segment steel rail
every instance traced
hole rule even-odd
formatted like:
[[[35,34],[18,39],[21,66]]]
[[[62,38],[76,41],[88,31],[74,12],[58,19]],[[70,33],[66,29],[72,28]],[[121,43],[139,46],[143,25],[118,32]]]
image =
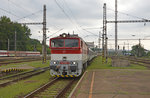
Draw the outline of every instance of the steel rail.
[[[0,87],[4,87],[14,82],[18,82],[18,81],[26,79],[31,77],[42,73],[46,71],[47,70],[49,69],[47,69],[37,72],[34,73],[29,75],[18,78],[4,83],[0,84]]]
[[[52,85],[59,80],[57,79],[59,78],[55,78],[55,79],[51,81],[39,88],[30,93],[23,97],[26,98],[33,98],[35,94],[36,95],[38,93],[43,91],[47,88]]]
[[[120,59],[128,59],[132,64],[137,64],[141,66],[144,66],[147,67],[148,69],[150,69],[150,65],[148,65],[148,64],[150,64],[150,61],[147,60],[144,61],[144,59],[139,59],[139,58],[131,58],[131,57],[128,57],[128,58],[127,57],[121,57]],[[141,65],[140,63],[142,63]],[[147,65],[146,65],[147,64]]]
[[[60,98],[64,97],[65,93],[70,89],[72,84],[74,83],[76,79],[74,79],[70,81],[66,86],[66,87],[61,90],[55,97],[56,98]]]
[[[13,63],[17,63],[26,62],[33,61],[42,60],[39,58],[37,59],[31,59],[27,60],[17,61],[5,62],[0,62],[0,65],[9,64]]]
[[[40,70],[44,70],[49,69],[49,67],[45,67],[43,68],[35,68],[31,71],[29,71],[21,73],[15,74],[11,76],[8,76],[1,78],[0,79],[1,80],[7,79],[19,76],[23,75],[34,72]]]

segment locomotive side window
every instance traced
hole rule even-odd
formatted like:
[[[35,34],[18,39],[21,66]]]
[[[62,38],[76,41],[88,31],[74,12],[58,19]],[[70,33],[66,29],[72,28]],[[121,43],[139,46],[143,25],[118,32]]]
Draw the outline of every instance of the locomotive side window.
[[[65,39],[65,47],[79,47],[79,43],[78,39]]]
[[[54,39],[52,40],[51,41],[51,47],[64,47],[64,39]]]
[[[83,41],[81,41],[81,47],[83,47]]]

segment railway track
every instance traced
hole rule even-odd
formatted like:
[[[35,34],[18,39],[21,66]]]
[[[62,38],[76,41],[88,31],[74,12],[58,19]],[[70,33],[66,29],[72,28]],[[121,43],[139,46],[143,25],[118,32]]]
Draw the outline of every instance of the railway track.
[[[32,97],[39,98],[63,98],[67,96],[64,96],[67,91],[68,91],[75,81],[79,80],[77,79],[62,78],[54,78],[54,79],[41,87],[25,96],[23,97],[26,98],[34,98]]]
[[[144,66],[150,69],[150,60],[148,59],[139,58],[131,57],[120,57],[120,59],[125,59],[129,60],[132,64],[136,64],[142,66]]]
[[[34,61],[41,60],[41,58],[27,58],[29,59],[25,58],[27,59],[17,59],[13,60],[12,58],[12,60],[8,60],[0,61],[0,65],[5,65],[13,63],[17,63],[26,62]]]
[[[37,70],[30,71],[18,74],[7,77],[0,78],[0,87],[4,87],[8,85],[13,83],[14,82],[15,82],[26,79],[31,77],[42,73],[50,69],[48,68],[50,67],[44,67],[46,68],[41,68]]]
[[[41,60],[41,57],[19,57],[15,58],[17,57],[5,58],[6,57],[0,59],[0,65],[4,65],[8,64],[15,63],[27,62],[34,61]],[[50,57],[47,57],[47,59],[50,59]]]

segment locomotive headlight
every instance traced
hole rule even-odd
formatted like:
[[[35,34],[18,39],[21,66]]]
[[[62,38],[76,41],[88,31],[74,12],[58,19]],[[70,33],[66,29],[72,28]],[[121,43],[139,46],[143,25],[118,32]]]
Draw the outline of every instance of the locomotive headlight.
[[[56,64],[55,60],[53,63],[54,64]]]
[[[77,62],[73,62],[74,66],[76,63]]]
[[[66,34],[63,34],[63,37],[66,37]]]

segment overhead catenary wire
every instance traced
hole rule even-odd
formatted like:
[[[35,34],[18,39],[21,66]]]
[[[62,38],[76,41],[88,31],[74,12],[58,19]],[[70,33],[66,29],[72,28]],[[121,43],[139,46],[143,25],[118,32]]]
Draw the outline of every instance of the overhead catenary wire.
[[[4,11],[5,12],[18,18],[20,18],[20,17],[14,14],[9,11],[6,10],[2,8],[0,8],[0,10]]]
[[[25,16],[15,20],[16,21],[23,19],[28,17],[33,16],[38,13],[42,12],[42,10],[38,10],[40,11],[37,11],[28,15]]]
[[[65,6],[67,7],[71,14],[74,20],[77,25],[77,27],[75,27],[79,30],[77,31],[81,31],[77,28],[81,28],[80,29],[89,33],[91,33],[91,32],[86,30],[86,29],[81,27],[78,23],[76,18],[73,14],[72,11],[66,2],[66,0],[61,0],[64,1]],[[96,35],[93,33],[92,33],[92,34]],[[99,27],[99,29],[100,29],[100,28]]]
[[[64,7],[61,7],[57,0],[54,0],[56,4],[61,10],[69,20],[72,24],[73,25],[74,25],[77,30],[77,31],[82,32],[77,28],[81,26],[77,26],[79,25],[75,22],[74,24],[74,20],[73,22],[72,18],[70,18],[70,17],[67,13],[63,8]],[[80,34],[81,34],[81,33],[80,32]]]
[[[74,26],[74,23],[70,17],[60,5],[57,1],[58,0],[54,0],[56,4],[61,10],[69,20]]]
[[[62,29],[61,29],[57,31],[51,35],[46,38],[49,38],[56,34],[64,29],[63,27]]]
[[[8,2],[9,2],[19,8],[19,9],[22,8],[22,9],[28,11],[26,12],[31,12],[32,14],[31,10],[28,10],[22,6],[16,3],[11,0],[8,0]]]
[[[5,9],[1,8],[0,9],[1,10],[5,12],[18,18],[21,19],[21,17]],[[32,12],[32,14],[33,14],[33,13]]]
[[[14,21],[18,21],[22,19],[26,19],[27,22],[31,22],[30,21],[34,22],[33,19],[35,20],[35,18],[31,19],[33,20],[27,18],[35,15],[40,12],[42,12],[42,10],[36,11],[38,12],[32,12],[30,11],[32,10],[27,10],[29,9],[25,8],[22,6],[16,3],[11,0],[12,1],[9,0],[7,1],[14,5],[18,8],[21,9],[19,8],[23,9],[23,10],[28,12],[28,13],[31,12],[31,13],[31,14],[21,17],[20,17]],[[36,25],[36,27],[40,27],[41,26]],[[36,19],[36,21],[37,21],[37,20]]]
[[[126,13],[125,12],[117,11],[118,13],[128,16],[135,18],[145,20],[149,20],[142,17],[140,17]],[[114,12],[116,11],[110,8],[106,9]]]
[[[93,35],[97,36],[99,36],[87,30],[82,28],[82,30],[83,30]]]
[[[68,5],[66,1],[67,0],[62,0],[70,13],[71,13],[71,15],[74,21],[77,26],[76,27],[77,30],[80,31],[79,29],[80,27],[76,18],[73,14],[73,13],[71,9]]]

